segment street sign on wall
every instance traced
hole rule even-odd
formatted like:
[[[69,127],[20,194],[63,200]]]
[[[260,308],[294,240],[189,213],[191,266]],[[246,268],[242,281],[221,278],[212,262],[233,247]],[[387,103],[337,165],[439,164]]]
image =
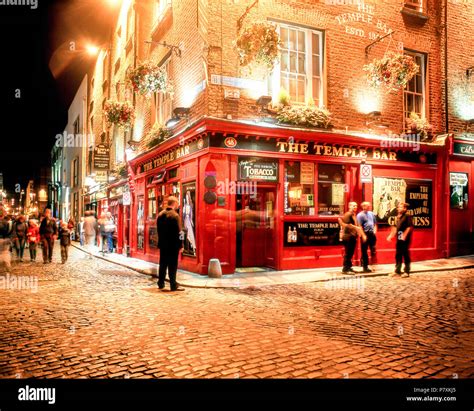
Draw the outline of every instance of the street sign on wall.
[[[361,183],[371,183],[372,181],[372,166],[367,164],[362,164],[360,167],[360,179]]]

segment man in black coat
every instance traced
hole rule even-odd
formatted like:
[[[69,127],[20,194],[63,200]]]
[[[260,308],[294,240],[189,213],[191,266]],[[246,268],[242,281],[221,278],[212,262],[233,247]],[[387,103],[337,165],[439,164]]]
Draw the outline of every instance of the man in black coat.
[[[51,209],[46,209],[44,213],[44,217],[41,222],[39,230],[41,240],[43,248],[43,262],[44,264],[52,262],[52,257],[54,246],[54,242],[58,234],[58,228],[55,219],[51,217]]]
[[[176,281],[176,276],[178,264],[178,259],[179,253],[183,248],[183,237],[180,216],[175,210],[178,208],[179,202],[176,197],[170,196],[167,200],[167,204],[166,209],[160,212],[157,219],[158,245],[160,252],[159,274],[158,285],[159,289],[164,289],[165,285],[166,271],[168,268],[168,273],[171,291],[183,291],[184,289],[179,287]]]

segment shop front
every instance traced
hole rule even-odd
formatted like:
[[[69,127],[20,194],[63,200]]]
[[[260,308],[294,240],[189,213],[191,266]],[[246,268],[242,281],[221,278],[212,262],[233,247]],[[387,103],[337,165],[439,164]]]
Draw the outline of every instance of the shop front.
[[[469,200],[474,198],[474,134],[465,134],[453,136],[451,141],[449,165],[448,172],[446,177],[449,197],[449,203],[446,208],[447,213],[446,218],[448,222],[448,235],[447,242],[449,245],[448,256],[474,254],[474,214],[473,207]]]
[[[378,246],[378,263],[393,263],[395,244],[385,240],[396,215],[396,207],[399,202],[409,202],[416,229],[412,249],[413,260],[431,259],[443,256],[443,225],[439,223],[443,208],[443,170],[445,166],[444,145],[421,144],[417,149],[388,144],[376,137],[264,126],[248,123],[206,119],[153,151],[137,157],[130,162],[135,174],[135,195],[133,216],[132,255],[156,262],[160,254],[157,248],[156,218],[167,196],[176,195],[180,202],[179,210],[185,237],[185,247],[180,264],[181,269],[206,274],[210,258],[218,258],[224,273],[252,271],[260,269],[291,269],[341,266],[342,246],[339,240],[338,217],[345,212],[349,201],[370,201],[379,221]]]

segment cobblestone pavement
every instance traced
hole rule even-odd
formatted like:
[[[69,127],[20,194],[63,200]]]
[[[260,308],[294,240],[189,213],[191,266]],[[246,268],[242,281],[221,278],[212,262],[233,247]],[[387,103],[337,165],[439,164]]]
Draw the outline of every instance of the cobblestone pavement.
[[[58,263],[59,249],[55,250],[55,263],[44,265],[40,262],[15,264],[9,277],[0,277],[0,377],[7,378],[248,378],[474,378],[473,298],[474,270],[414,274],[410,279],[379,277],[349,282],[334,282],[227,289],[188,289],[180,293],[160,292],[151,278],[101,260],[89,260],[79,251],[72,248],[70,260],[65,266]],[[29,289],[19,289],[19,277],[29,281]]]

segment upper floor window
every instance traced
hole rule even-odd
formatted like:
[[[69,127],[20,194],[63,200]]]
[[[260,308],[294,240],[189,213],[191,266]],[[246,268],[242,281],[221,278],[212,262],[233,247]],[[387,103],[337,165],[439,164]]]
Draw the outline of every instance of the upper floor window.
[[[130,38],[133,30],[133,6],[131,5],[128,10],[127,15],[126,32],[126,36],[127,40]]]
[[[72,163],[72,177],[71,186],[73,187],[77,187],[78,185],[78,174],[79,172],[78,167],[78,163],[79,163],[77,158],[75,158]]]
[[[426,62],[426,57],[424,54],[405,50],[405,54],[412,56],[419,68],[418,72],[408,83],[404,91],[404,120],[408,119],[411,112],[414,112],[424,119],[425,115],[426,89],[425,85],[426,83],[426,70],[425,66]]]
[[[152,123],[157,123],[161,125],[164,125],[168,119],[172,117],[172,97],[171,93],[167,92],[153,93],[152,110]],[[169,79],[170,77],[170,63],[171,59],[169,57],[161,66],[165,68]]]
[[[162,20],[161,19],[168,7],[171,7],[173,1],[169,0],[155,0],[154,13],[154,17],[156,21]]]
[[[282,44],[280,61],[278,62],[272,75],[271,87],[272,94],[275,98],[282,87],[289,93],[292,103],[297,103],[304,104],[313,101],[316,106],[323,105],[323,32],[296,26],[291,26],[284,24],[279,24],[278,29]]]
[[[404,7],[409,9],[414,10],[418,12],[423,12],[423,0],[405,0],[404,3]]]
[[[80,122],[79,115],[74,122],[73,125],[73,131],[74,135],[80,134]]]

